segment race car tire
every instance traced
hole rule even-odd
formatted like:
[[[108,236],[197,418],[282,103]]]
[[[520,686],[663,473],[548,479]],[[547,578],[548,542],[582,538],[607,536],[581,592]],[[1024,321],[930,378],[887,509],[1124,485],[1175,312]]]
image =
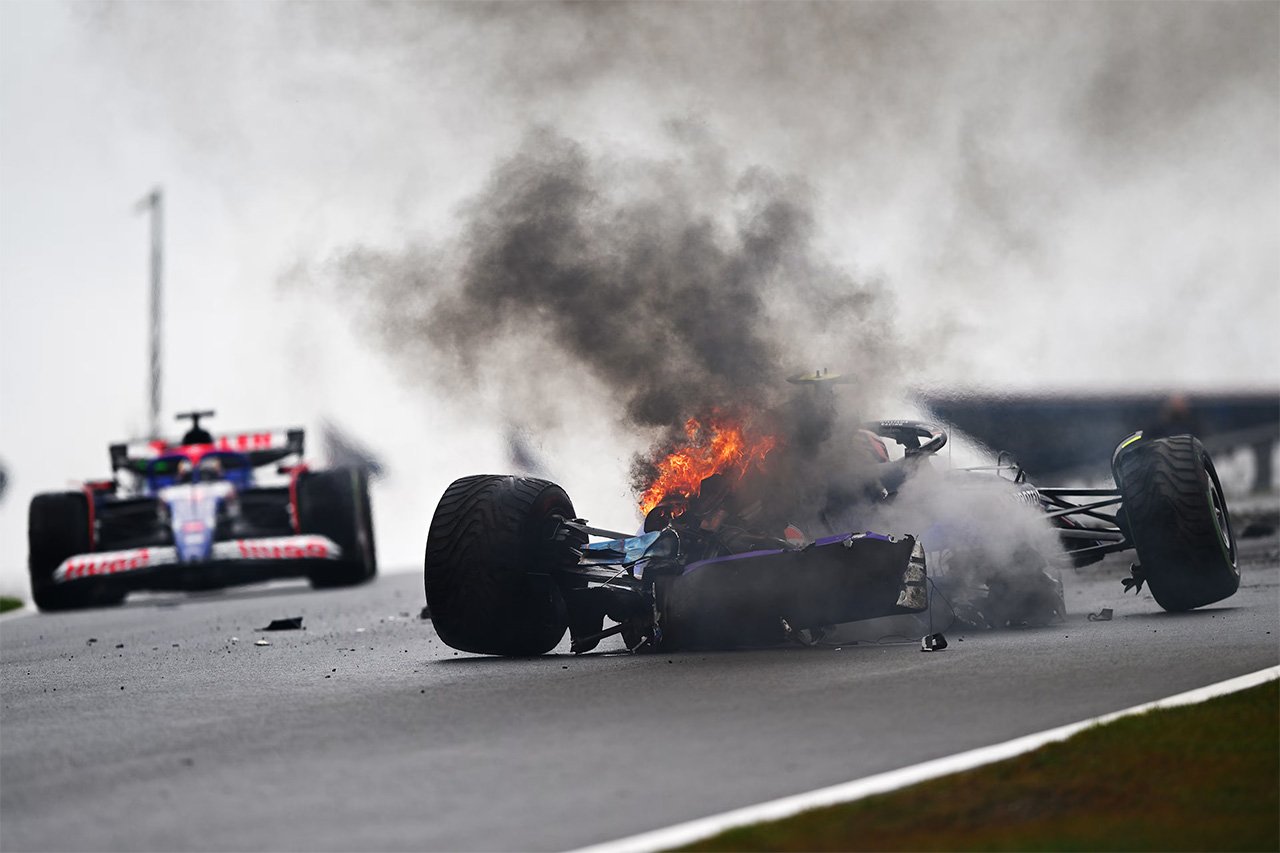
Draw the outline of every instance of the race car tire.
[[[425,552],[424,585],[428,609],[439,637],[453,648],[474,653],[511,656],[533,656],[547,653],[560,642],[568,626],[566,603],[552,574],[558,566],[575,564],[577,555],[568,544],[552,540],[559,519],[575,518],[574,506],[562,488],[546,480],[502,475],[476,475],[457,480],[445,490],[432,518]]]
[[[373,579],[377,572],[376,552],[369,494],[367,473],[357,468],[340,468],[302,474],[298,486],[298,517],[300,533],[324,535],[342,548],[342,559],[325,564],[308,575],[312,588],[331,588],[357,585]]]
[[[33,600],[37,608],[43,611],[58,611],[120,604],[128,593],[124,590],[113,589],[105,577],[94,581],[80,580],[70,585],[54,584],[53,573],[67,557],[90,552],[93,546],[89,517],[88,498],[82,492],[40,493],[32,499],[29,510],[29,571]]]
[[[1240,583],[1236,543],[1222,489],[1210,457],[1195,436],[1181,435],[1134,443],[1117,455],[1113,468],[1122,499],[1123,527],[1133,541],[1146,582],[1157,603],[1167,611],[1184,611],[1224,599],[1235,593]]]

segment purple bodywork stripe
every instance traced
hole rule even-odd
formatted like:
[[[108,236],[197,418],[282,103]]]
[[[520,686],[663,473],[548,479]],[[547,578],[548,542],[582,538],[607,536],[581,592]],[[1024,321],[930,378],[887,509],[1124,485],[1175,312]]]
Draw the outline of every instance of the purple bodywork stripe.
[[[796,553],[799,549],[769,549],[746,552],[718,557],[695,562],[684,567],[682,574],[687,574],[698,568],[709,565],[750,558],[789,553]],[[869,531],[861,534],[849,533],[821,538],[814,541],[813,546],[824,546],[843,542],[853,537],[872,539],[879,541],[892,541],[890,536]]]

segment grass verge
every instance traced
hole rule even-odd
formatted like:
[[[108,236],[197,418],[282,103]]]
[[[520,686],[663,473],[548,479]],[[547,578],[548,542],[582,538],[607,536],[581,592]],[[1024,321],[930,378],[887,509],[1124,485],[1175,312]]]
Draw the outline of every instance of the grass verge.
[[[1018,850],[1022,851],[1135,850],[1276,851],[1280,842],[1280,682],[1273,682],[1196,705],[1150,712],[1101,726],[1010,760],[843,805],[814,810],[780,821],[736,829],[680,849],[702,851]]]
[[[9,596],[0,596],[0,613],[2,613],[21,608],[23,603],[20,599]]]

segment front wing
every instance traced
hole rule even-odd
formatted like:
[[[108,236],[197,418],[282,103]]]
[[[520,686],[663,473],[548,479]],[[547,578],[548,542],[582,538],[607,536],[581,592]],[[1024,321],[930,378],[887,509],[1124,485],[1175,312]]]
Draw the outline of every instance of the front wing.
[[[214,543],[209,560],[182,562],[174,546],[145,547],[107,552],[93,552],[69,557],[54,571],[52,579],[55,584],[75,584],[88,581],[108,579],[128,588],[174,589],[214,587],[285,577],[305,575],[318,564],[343,559],[342,549],[328,537],[311,534],[223,541]]]

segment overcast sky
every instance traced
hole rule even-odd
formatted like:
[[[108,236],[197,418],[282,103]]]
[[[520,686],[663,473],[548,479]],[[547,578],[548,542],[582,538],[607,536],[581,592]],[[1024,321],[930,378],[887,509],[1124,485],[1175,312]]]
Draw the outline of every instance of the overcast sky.
[[[375,495],[384,565],[409,567],[419,559],[433,503],[454,476],[508,467],[503,426],[422,380],[348,317],[353,307],[305,285],[309,274],[351,247],[448,249],[460,213],[533,126],[551,127],[603,158],[673,157],[672,126],[696,126],[718,153],[707,169],[763,167],[806,186],[822,255],[861,280],[880,281],[894,303],[900,334],[931,343],[932,356],[902,375],[912,386],[1020,389],[1275,389],[1280,379],[1280,5],[1273,3],[803,4],[449,4],[25,3],[0,3],[0,456],[11,477],[0,511],[0,591],[24,591],[26,506],[31,494],[107,473],[107,443],[143,433],[147,418],[147,220],[133,206],[154,185],[163,185],[167,207],[165,419],[180,408],[216,407],[222,429],[336,422],[386,457],[391,473]],[[557,476],[600,523],[630,524],[625,466],[638,441],[603,416],[571,434],[531,438]]]

